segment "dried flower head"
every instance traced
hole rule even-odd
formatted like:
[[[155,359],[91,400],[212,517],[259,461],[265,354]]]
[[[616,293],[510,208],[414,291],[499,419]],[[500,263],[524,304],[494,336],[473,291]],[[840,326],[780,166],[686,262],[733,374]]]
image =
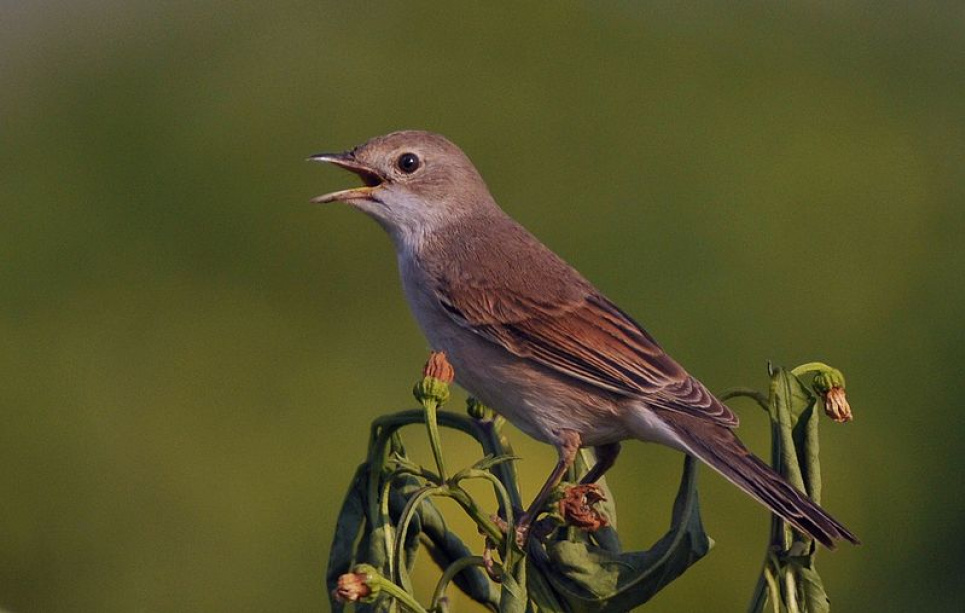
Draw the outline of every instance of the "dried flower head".
[[[813,383],[813,387],[823,399],[825,412],[830,418],[839,423],[849,422],[853,420],[852,412],[846,397],[844,376],[838,369],[830,369],[816,374]]]
[[[353,572],[341,575],[338,579],[337,586],[333,593],[335,598],[340,602],[355,602],[371,595],[372,591],[368,584],[369,577],[367,573],[359,572]]]
[[[581,484],[566,488],[563,496],[559,502],[559,510],[566,523],[588,532],[594,532],[600,528],[608,525],[607,518],[594,508],[595,504],[606,499],[600,488],[595,484]]]
[[[849,404],[847,400],[844,388],[840,387],[832,387],[824,396],[824,403],[825,413],[836,422],[841,423],[853,421],[853,415]]]

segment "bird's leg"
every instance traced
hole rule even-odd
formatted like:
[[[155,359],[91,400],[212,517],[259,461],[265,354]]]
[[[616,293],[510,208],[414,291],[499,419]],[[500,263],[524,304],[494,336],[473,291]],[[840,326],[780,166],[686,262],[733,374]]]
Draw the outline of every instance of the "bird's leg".
[[[559,459],[553,471],[527,510],[519,519],[517,523],[517,539],[521,544],[525,542],[531,524],[545,504],[547,499],[555,487],[559,484],[566,472],[572,465],[575,460],[576,455],[581,445],[581,436],[574,430],[561,430],[560,435],[560,442],[556,447],[559,455]]]
[[[593,466],[583,477],[580,482],[582,484],[592,484],[599,480],[614,464],[620,452],[621,447],[619,443],[611,443],[609,444],[596,446],[594,449],[597,460]]]

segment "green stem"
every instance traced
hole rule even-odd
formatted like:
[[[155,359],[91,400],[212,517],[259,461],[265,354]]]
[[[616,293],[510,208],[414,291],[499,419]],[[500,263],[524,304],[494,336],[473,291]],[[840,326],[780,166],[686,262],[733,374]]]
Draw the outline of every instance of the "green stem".
[[[437,584],[430,602],[430,610],[436,610],[440,605],[440,601],[444,596],[449,583],[461,572],[467,568],[475,566],[486,567],[485,559],[481,556],[466,556],[455,561],[447,567]]]
[[[800,377],[810,372],[827,372],[835,369],[822,362],[809,362],[800,365],[791,370],[791,373],[795,376]]]
[[[718,396],[722,402],[735,397],[746,397],[754,400],[765,412],[769,411],[769,404],[768,397],[759,391],[751,388],[740,387],[736,387],[724,391]]]
[[[780,613],[781,609],[780,605],[781,601],[781,593],[774,572],[775,566],[768,562],[765,566],[764,576],[768,586],[770,600],[772,605],[773,613]]]
[[[820,445],[818,429],[820,420],[817,407],[812,405],[806,426],[804,451],[807,470],[807,494],[816,504],[820,504],[822,492],[821,470],[819,453]]]
[[[788,609],[788,613],[800,613],[800,611],[797,600],[797,595],[796,582],[793,570],[791,566],[787,565],[784,570],[784,576],[786,595],[786,604]]]
[[[485,454],[496,456],[505,455],[511,453],[511,448],[501,440],[498,428],[494,428],[493,424],[485,421],[481,422],[449,411],[437,413],[438,423],[445,427],[460,431],[475,439]],[[424,408],[406,410],[377,418],[373,425],[373,441],[377,440],[375,434],[383,431],[394,432],[407,425],[426,422],[427,415]],[[506,488],[515,507],[523,507],[516,483],[514,466],[511,462],[494,466],[493,470]],[[380,441],[370,443],[370,447],[380,447],[385,444]],[[377,493],[372,491],[373,496]]]
[[[767,563],[765,560],[765,565],[761,572],[748,608],[748,613],[763,613],[764,604],[767,600],[768,584],[766,579],[767,567]]]
[[[394,529],[390,520],[389,511],[389,504],[390,490],[393,478],[386,479],[380,499],[380,519],[383,530],[383,538],[386,550],[388,553],[387,557],[389,566],[388,571],[390,577],[395,577],[395,553],[394,549],[395,535]]]
[[[417,602],[411,594],[394,583],[381,577],[374,580],[377,581],[381,592],[386,593],[414,613],[430,613]]]
[[[445,495],[447,489],[442,486],[432,486],[422,488],[415,493],[409,500],[400,516],[398,526],[393,553],[396,559],[395,575],[406,590],[412,591],[412,587],[407,573],[405,555],[405,541],[411,521],[414,517],[419,504],[424,500],[433,495]]]
[[[505,536],[492,520],[478,507],[473,498],[460,488],[449,488],[450,497],[460,505],[477,525],[498,547],[503,545]]]
[[[490,473],[480,470],[466,471],[464,476],[458,475],[453,479],[452,488],[452,497],[462,504],[456,496],[463,496],[468,506],[463,505],[468,514],[476,521],[479,529],[487,529],[477,519],[484,516],[475,503],[474,499],[457,484],[460,480],[474,478],[483,479],[491,482],[501,503],[506,510],[506,535],[515,534],[515,520],[513,510],[509,500],[509,496],[506,490],[496,477]],[[506,566],[511,566],[513,555],[515,539],[504,538],[502,544],[499,539],[492,539],[498,545],[504,545],[503,554],[503,561]],[[485,517],[486,524],[496,527],[489,518]],[[496,528],[500,535],[503,533]]]
[[[423,404],[426,414],[426,422],[430,444],[439,475],[442,481],[446,481],[448,477],[444,464],[441,447],[441,441],[439,433],[437,418],[437,402],[433,399],[426,399]]]

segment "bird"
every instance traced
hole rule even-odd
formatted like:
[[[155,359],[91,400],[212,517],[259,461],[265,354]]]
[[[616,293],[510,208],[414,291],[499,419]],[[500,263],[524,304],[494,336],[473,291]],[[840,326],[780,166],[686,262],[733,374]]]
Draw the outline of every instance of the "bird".
[[[500,208],[475,166],[461,149],[440,134],[409,129],[375,137],[347,151],[312,155],[307,160],[331,164],[356,174],[363,185],[311,198],[315,204],[341,202],[370,216],[386,231],[394,245],[403,293],[432,350],[444,352],[454,368],[457,383],[532,438],[556,447],[558,462],[518,525],[525,531],[583,447],[593,447],[597,460],[581,482],[593,483],[615,464],[622,442],[633,439],[661,444],[694,456],[796,528],[831,549],[839,539],[859,543],[854,534],[747,449],[735,434],[739,417],[669,355],[647,331],[578,272]]]

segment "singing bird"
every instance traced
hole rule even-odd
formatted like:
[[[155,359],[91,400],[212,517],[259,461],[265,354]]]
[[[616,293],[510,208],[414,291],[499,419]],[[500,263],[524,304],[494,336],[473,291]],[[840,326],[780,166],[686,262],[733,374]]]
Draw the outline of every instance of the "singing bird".
[[[524,531],[572,463],[579,447],[593,446],[598,460],[583,481],[594,482],[614,464],[623,440],[634,439],[663,444],[698,458],[795,527],[830,548],[838,538],[858,543],[856,536],[749,451],[734,434],[739,418],[663,350],[650,334],[574,269],[500,209],[469,157],[443,136],[421,131],[401,131],[373,138],[349,151],[312,155],[309,160],[330,163],[357,174],[364,186],[315,197],[313,203],[343,202],[370,215],[387,231],[394,245],[405,298],[433,350],[444,351],[455,369],[457,383],[527,434],[556,448],[560,460],[520,523]]]

